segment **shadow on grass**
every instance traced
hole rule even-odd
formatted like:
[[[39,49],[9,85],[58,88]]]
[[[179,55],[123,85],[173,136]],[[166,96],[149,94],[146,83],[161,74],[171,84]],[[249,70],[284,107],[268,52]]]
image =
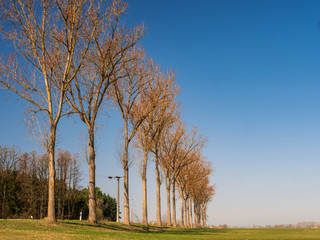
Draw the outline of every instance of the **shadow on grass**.
[[[161,226],[150,225],[146,226],[141,224],[132,224],[129,226],[122,223],[118,223],[112,222],[94,224],[84,221],[73,221],[65,220],[60,223],[73,225],[78,226],[84,226],[109,230],[122,232],[141,233],[151,233],[155,234],[160,233],[160,234],[179,235],[202,235],[223,233],[227,233],[229,229],[220,229],[198,228],[188,228]]]

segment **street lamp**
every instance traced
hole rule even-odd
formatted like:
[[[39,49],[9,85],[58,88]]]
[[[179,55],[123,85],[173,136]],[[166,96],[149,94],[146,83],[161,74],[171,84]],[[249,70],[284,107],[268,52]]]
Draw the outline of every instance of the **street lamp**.
[[[123,178],[123,176],[110,176],[107,178],[112,179],[114,178],[117,179],[117,220],[115,221],[119,222],[119,182],[120,178]]]

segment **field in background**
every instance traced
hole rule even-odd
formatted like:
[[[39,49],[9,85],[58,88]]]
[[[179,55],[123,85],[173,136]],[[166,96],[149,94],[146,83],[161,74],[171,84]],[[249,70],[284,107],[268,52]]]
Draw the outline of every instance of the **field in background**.
[[[149,226],[147,227],[136,223],[131,226],[127,226],[120,223],[100,223],[96,225],[92,225],[85,221],[67,220],[63,221],[59,221],[55,224],[50,224],[42,220],[0,220],[0,239],[83,239],[320,239],[320,229],[191,229],[164,227]]]

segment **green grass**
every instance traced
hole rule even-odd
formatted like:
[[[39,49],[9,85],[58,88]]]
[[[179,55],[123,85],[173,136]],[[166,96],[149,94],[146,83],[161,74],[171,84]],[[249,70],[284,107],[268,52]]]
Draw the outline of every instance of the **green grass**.
[[[166,227],[148,226],[148,227],[138,224],[127,226],[120,223],[115,223],[111,222],[107,223],[102,222],[96,225],[91,224],[85,221],[69,221],[71,220],[59,221],[54,224],[41,220],[0,220],[0,239],[84,239],[171,239],[244,239],[316,239],[320,239],[320,229],[190,229]]]

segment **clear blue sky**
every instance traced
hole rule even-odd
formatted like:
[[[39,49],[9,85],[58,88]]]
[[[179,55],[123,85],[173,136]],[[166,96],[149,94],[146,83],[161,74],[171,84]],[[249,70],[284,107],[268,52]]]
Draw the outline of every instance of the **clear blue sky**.
[[[183,105],[183,119],[191,126],[195,125],[208,137],[209,141],[204,153],[215,169],[211,180],[216,186],[216,195],[208,208],[209,224],[224,224],[240,226],[291,223],[302,221],[320,221],[320,87],[320,1],[283,1],[279,0],[251,1],[166,1],[130,0],[126,18],[127,24],[132,25],[143,23],[149,28],[142,42],[149,55],[164,68],[174,68],[177,74],[177,80],[182,90],[179,99]],[[116,158],[116,145],[122,121],[116,112],[110,112],[110,117],[100,121],[106,126],[99,132],[97,163],[97,186],[116,197],[115,183],[107,179],[108,175],[122,174],[122,170]],[[19,145],[24,152],[40,148],[26,137],[26,131],[20,123],[23,119],[23,109],[13,96],[5,102],[6,92],[0,91],[1,116],[0,121],[0,145]],[[58,147],[69,150],[74,153],[79,151],[79,136],[83,125],[75,119],[64,119],[60,124],[61,142]],[[131,195],[134,214],[141,216],[141,182],[133,166],[130,173],[131,183]],[[152,162],[149,173],[149,219],[155,219],[155,183]],[[84,178],[82,185],[87,186],[87,165],[82,163]],[[163,214],[165,211],[165,202],[163,202]]]

